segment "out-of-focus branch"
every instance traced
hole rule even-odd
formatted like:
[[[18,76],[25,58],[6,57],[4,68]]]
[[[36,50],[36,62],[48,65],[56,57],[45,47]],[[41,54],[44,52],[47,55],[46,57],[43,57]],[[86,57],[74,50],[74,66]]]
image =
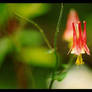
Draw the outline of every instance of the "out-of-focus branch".
[[[23,19],[32,24],[39,30],[43,37],[46,43],[51,50],[52,48],[47,38],[44,33],[43,29],[35,22],[32,20],[30,20],[14,12],[15,15]]]

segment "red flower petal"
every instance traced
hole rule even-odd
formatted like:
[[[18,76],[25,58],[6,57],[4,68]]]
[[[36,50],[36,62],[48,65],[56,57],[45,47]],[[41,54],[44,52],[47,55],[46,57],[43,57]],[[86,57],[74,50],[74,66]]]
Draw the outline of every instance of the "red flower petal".
[[[72,23],[73,29],[73,47],[77,45],[77,36],[74,24],[74,22]]]
[[[86,21],[83,21],[84,25],[84,29],[83,36],[83,40],[86,44]]]
[[[87,54],[90,55],[90,53],[89,49],[86,44],[84,44],[84,48]]]

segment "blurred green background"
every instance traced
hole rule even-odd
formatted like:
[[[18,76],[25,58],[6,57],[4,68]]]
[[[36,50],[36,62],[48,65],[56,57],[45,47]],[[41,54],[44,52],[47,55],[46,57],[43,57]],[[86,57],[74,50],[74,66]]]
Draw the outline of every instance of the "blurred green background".
[[[0,3],[0,88],[7,89],[12,89],[17,88],[15,89],[22,88],[32,88],[37,88],[39,89],[48,88],[48,84],[47,81],[50,76],[52,71],[55,67],[56,61],[55,55],[53,51],[54,45],[54,36],[58,19],[60,12],[60,3],[30,3],[26,4],[22,3]],[[75,9],[77,12],[79,16],[81,23],[84,19],[87,23],[87,43],[91,53],[92,51],[92,4],[90,3],[64,3],[63,15],[62,16],[60,32],[59,32],[57,40],[57,51],[60,65],[59,66],[59,71],[61,71],[62,67],[62,63],[67,64],[69,59],[69,55],[67,55],[68,49],[69,51],[68,45],[62,38],[66,26],[67,18],[68,14],[71,9]],[[85,65],[91,69],[92,65],[92,56],[83,55],[83,58],[85,62]],[[52,48],[53,49],[49,48],[45,41],[43,34],[43,32],[48,40]],[[43,30],[43,31],[44,32],[39,31],[39,29],[36,25],[38,24]],[[34,23],[31,21],[35,21],[35,23]],[[30,21],[33,23],[28,22]],[[82,27],[83,29],[83,24]]]

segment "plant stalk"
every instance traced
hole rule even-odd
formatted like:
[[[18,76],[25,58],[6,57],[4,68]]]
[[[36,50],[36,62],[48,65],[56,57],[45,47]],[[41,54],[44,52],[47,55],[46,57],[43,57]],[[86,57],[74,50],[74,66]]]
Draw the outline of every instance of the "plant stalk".
[[[32,20],[30,20],[16,13],[14,13],[14,14],[23,19],[32,24],[39,30],[43,37],[45,41],[49,48],[50,49],[52,49],[52,47],[49,42],[44,33],[43,29],[36,23]]]
[[[50,84],[49,89],[51,89],[54,82],[54,76],[56,71],[58,67],[58,62],[57,49],[57,39],[60,27],[60,24],[63,12],[63,3],[61,3],[61,8],[59,18],[57,23],[56,30],[54,38],[54,47],[55,51],[54,51],[56,58],[56,65],[52,75],[52,79]]]

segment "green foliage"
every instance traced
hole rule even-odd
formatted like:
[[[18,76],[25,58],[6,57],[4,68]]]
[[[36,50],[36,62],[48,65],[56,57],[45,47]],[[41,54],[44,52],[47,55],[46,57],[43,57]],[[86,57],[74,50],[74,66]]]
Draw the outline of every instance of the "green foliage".
[[[16,32],[15,36],[14,37],[14,41],[15,39],[17,43],[15,44],[19,44],[23,47],[24,46],[29,46],[34,47],[35,46],[39,46],[43,44],[43,40],[40,33],[38,31],[32,30],[21,30],[23,31]]]
[[[54,68],[56,63],[55,58],[55,57],[54,53],[49,54],[48,51],[48,49],[44,48],[40,48],[42,47],[38,48],[26,48],[22,49],[21,53],[22,61],[26,61],[24,62],[34,66],[45,67],[47,67]]]
[[[62,81],[65,77],[67,73],[68,72],[63,72],[59,74],[57,74],[55,75],[54,80]]]
[[[28,84],[29,84],[28,88],[39,89],[44,89],[48,88],[47,85],[47,80],[50,73],[50,69],[42,67],[32,67],[31,65],[31,71],[30,72],[26,71],[28,72],[28,78],[29,76],[28,80]],[[30,87],[30,85],[31,85],[31,86]]]
[[[4,38],[0,39],[0,67],[2,63],[5,58],[5,56],[13,50],[12,47],[13,46],[11,40],[8,38]]]
[[[14,4],[8,4],[9,7],[13,12],[23,16],[24,17],[29,17],[27,18],[31,17],[29,18],[34,18],[41,15],[46,13],[49,9],[50,6],[47,4],[46,4],[38,3],[40,4],[36,3],[31,3],[29,4],[30,3],[26,4],[22,3],[24,4],[20,3],[22,4],[16,3],[17,4],[12,3]]]
[[[7,5],[3,3],[0,3],[0,25],[3,25],[6,21],[8,18],[8,14]]]
[[[66,68],[69,66],[66,64],[62,64],[61,67]]]
[[[18,88],[17,80],[16,75],[16,73],[14,69],[15,67],[14,68],[14,63],[11,61],[6,60],[2,65],[2,67],[0,69],[0,89],[14,89]]]

